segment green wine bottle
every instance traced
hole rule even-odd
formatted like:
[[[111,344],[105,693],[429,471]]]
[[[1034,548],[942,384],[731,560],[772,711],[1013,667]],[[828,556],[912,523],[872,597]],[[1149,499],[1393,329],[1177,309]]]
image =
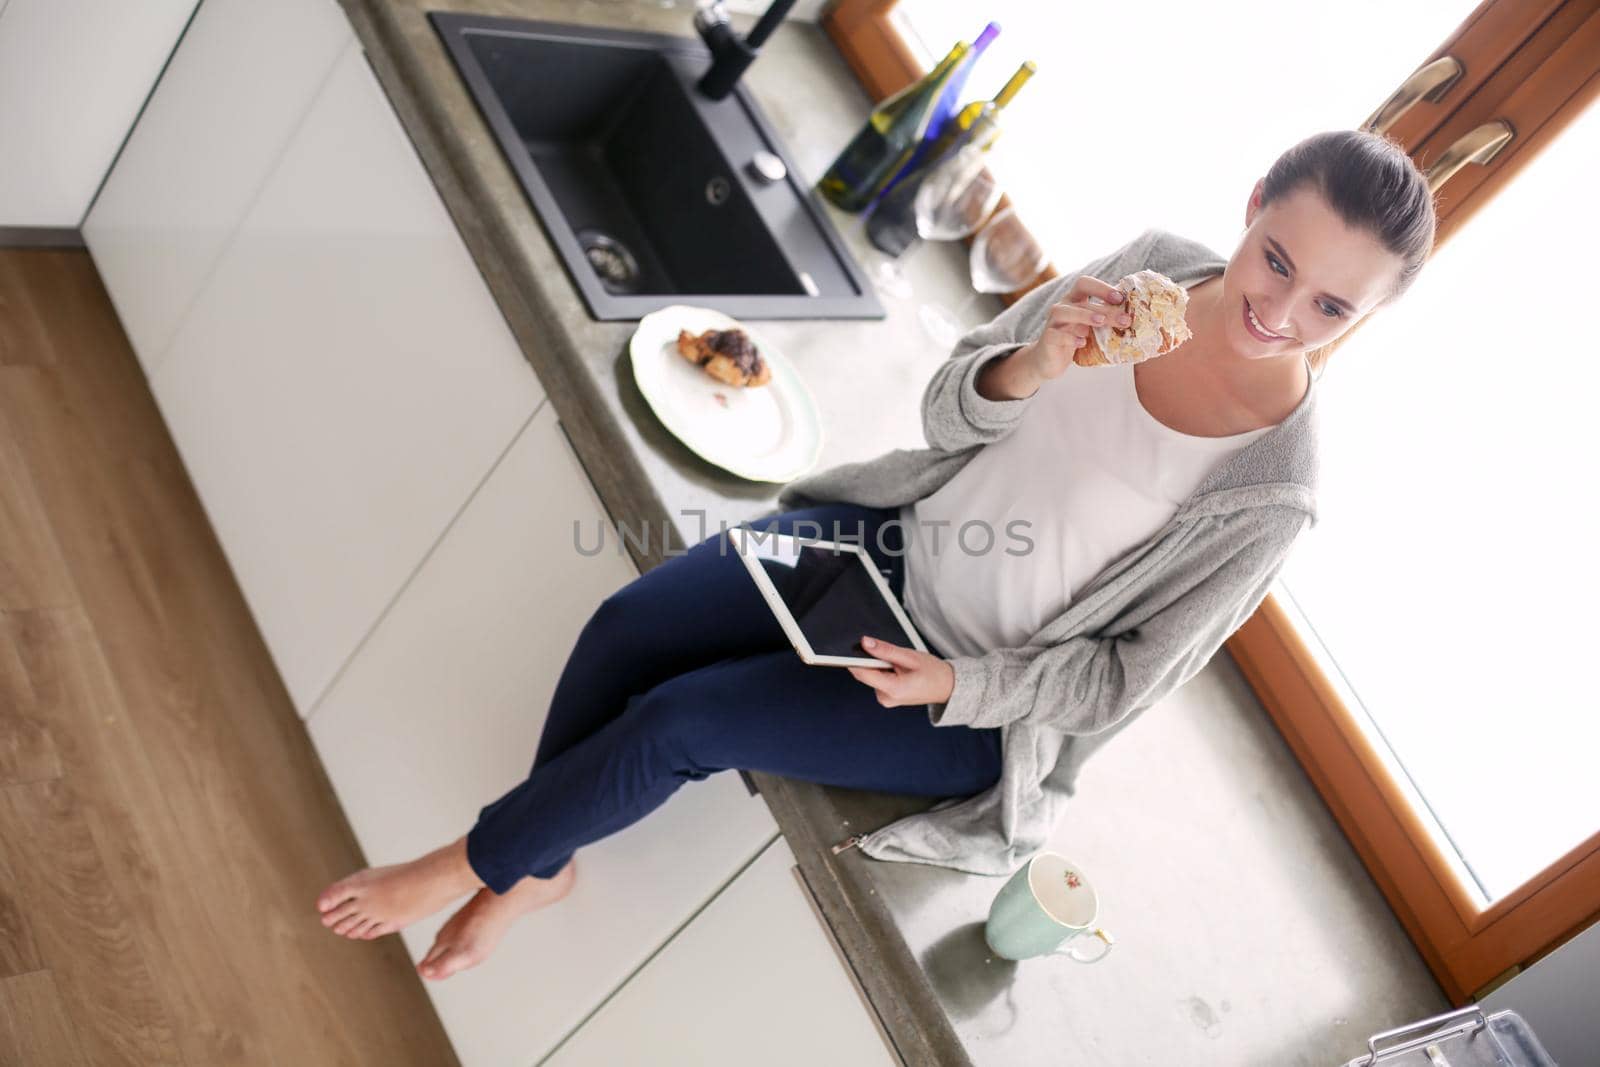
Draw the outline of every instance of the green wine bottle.
[[[918,192],[928,174],[943,161],[966,148],[975,146],[978,152],[986,152],[1000,136],[999,114],[1037,70],[1036,65],[1030,61],[1024,63],[992,100],[971,102],[950,119],[925,156],[925,162],[898,182],[876,203],[867,222],[866,234],[874,247],[897,257],[918,240],[915,205]]]
[[[878,190],[922,139],[935,105],[949,79],[961,65],[972,45],[964,41],[958,43],[937,66],[921,79],[883,101],[875,108],[862,128],[831,165],[818,183],[819,192],[842,211],[859,212],[869,203]]]
[[[935,161],[944,156],[952,147],[959,148],[971,143],[978,143],[986,150],[999,138],[998,115],[1037,71],[1037,64],[1026,60],[990,101],[979,100],[967,104],[954,116],[944,132],[934,143],[928,154],[929,158]]]

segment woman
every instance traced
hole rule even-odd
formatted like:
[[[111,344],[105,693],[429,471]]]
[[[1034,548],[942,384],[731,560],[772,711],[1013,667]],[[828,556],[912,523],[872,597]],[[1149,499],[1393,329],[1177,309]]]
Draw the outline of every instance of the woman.
[[[484,959],[517,916],[562,898],[574,882],[573,850],[639,820],[686,781],[735,767],[849,787],[945,798],[931,808],[849,841],[874,859],[924,862],[982,874],[1007,875],[1047,840],[1085,757],[1196,672],[1260,603],[1298,534],[1314,519],[1315,442],[1313,360],[1347,330],[1406,291],[1433,246],[1434,208],[1424,178],[1401,148],[1376,133],[1340,130],[1311,137],[1280,157],[1248,198],[1245,235],[1227,262],[1198,243],[1158,230],[1036,290],[962,340],[922,397],[927,449],[901,450],[813,475],[785,488],[778,513],[751,526],[859,539],[885,571],[932,652],[863,640],[891,670],[803,666],[720,533],[650,571],[605,601],[584,628],[557,685],[530,778],[483,809],[468,834],[408,864],[363,870],[331,884],[317,900],[323,923],[344,936],[365,940],[396,930],[471,892],[417,968],[437,980]],[[1163,357],[1134,365],[1077,367],[1071,358],[1096,323],[1126,324],[1114,281],[1148,267],[1187,287],[1190,339]]]

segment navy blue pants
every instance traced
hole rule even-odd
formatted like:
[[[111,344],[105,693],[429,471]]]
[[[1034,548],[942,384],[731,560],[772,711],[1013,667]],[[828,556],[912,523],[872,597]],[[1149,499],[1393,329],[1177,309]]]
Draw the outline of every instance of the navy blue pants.
[[[526,874],[547,879],[563,868],[577,848],[624,829],[662,804],[685,782],[730,769],[759,771],[828,785],[930,797],[966,796],[992,787],[1000,773],[1000,730],[931,725],[924,705],[884,708],[873,690],[838,667],[806,666],[796,654],[724,533],[719,533],[663,562],[603,601],[581,632],[555,690],[529,778],[482,809],[467,837],[468,863],[491,890],[503,894]],[[894,510],[829,504],[767,517],[750,526],[830,539],[863,543],[898,596],[904,583],[901,530],[891,522]]]

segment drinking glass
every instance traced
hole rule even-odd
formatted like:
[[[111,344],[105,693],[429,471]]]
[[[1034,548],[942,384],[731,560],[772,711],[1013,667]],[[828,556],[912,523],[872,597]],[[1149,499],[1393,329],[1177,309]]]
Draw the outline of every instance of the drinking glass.
[[[870,263],[868,273],[873,284],[881,296],[899,299],[907,299],[913,295],[912,286],[902,267],[900,257],[891,256],[873,245],[867,233],[868,219],[873,208],[870,204],[862,214],[859,224],[862,242],[865,246]]]
[[[977,302],[986,294],[996,295],[1013,291],[1033,280],[1047,265],[1048,257],[1044,249],[1017,217],[1013,208],[1009,207],[993,216],[975,238],[969,252],[969,271],[975,294],[953,315],[934,305],[925,305],[919,310],[923,326],[935,341],[944,347],[952,347],[967,330],[965,319]]]
[[[985,166],[988,155],[978,146],[968,146],[940,163],[930,171],[917,192],[914,205],[918,235],[924,240],[951,241],[966,237],[977,231],[999,202],[1002,191]]]
[[[968,146],[939,161],[923,178],[913,202],[914,219],[918,237],[924,241],[953,241],[969,236],[978,229],[1001,198],[1001,190],[985,166],[987,155],[978,146]],[[886,293],[904,298],[912,294],[902,263],[918,245],[914,244],[899,257],[885,257],[874,268],[875,279]]]

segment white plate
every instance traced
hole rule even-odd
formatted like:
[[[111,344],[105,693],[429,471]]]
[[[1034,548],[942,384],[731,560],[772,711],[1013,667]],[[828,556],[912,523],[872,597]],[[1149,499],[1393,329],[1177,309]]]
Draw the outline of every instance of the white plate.
[[[629,345],[633,372],[640,391],[663,425],[699,456],[739,476],[756,481],[787,482],[812,469],[822,448],[820,419],[810,391],[785,357],[756,331],[713,309],[674,304],[643,317]],[[678,353],[676,343],[680,328],[696,335],[708,329],[743,329],[772,371],[768,384],[750,389],[721,383]]]

